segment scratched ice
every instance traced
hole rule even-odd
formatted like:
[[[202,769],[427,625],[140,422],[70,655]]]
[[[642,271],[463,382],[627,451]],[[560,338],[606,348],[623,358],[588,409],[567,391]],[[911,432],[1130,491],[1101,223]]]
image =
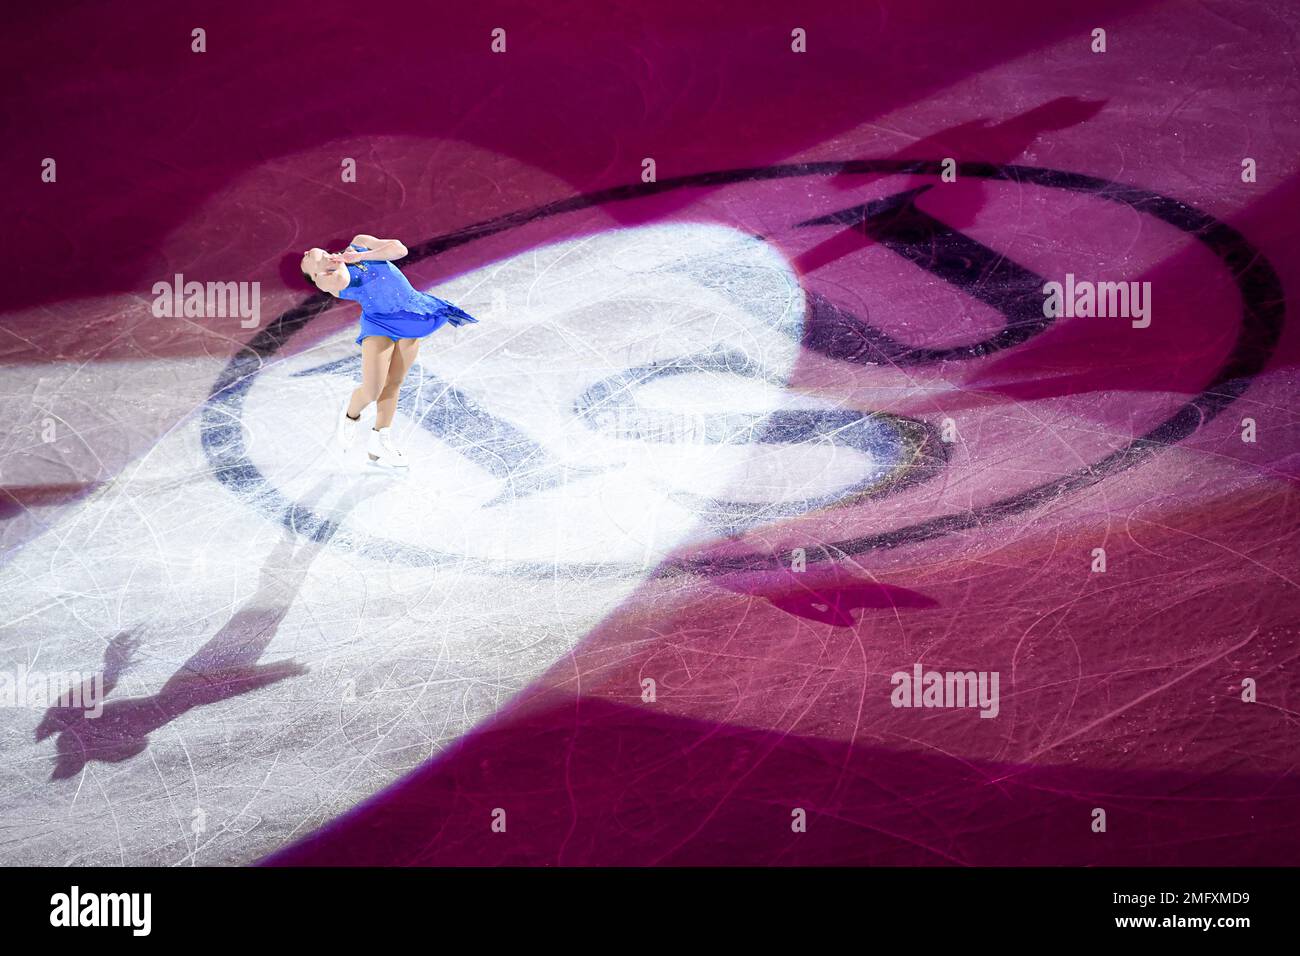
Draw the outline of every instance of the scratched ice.
[[[797,355],[804,303],[796,277],[770,245],[732,230],[704,225],[633,228],[553,245],[481,269],[434,290],[481,317],[481,324],[432,337],[402,396],[397,430],[413,462],[409,478],[369,472],[361,455],[343,460],[330,445],[333,412],[359,372],[351,331],[305,353],[270,362],[177,429],[44,536],[32,542],[0,572],[10,663],[48,671],[102,672],[108,694],[101,717],[58,706],[5,711],[2,826],[8,863],[203,864],[251,861],[335,817],[439,751],[486,717],[578,642],[670,552],[689,540],[806,509],[821,498],[877,479],[894,465],[891,428],[854,412],[795,397],[783,389]]]

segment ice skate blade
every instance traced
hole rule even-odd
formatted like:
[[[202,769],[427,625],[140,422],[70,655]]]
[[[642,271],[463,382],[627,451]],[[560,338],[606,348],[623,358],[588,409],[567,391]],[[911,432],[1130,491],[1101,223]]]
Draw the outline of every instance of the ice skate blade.
[[[405,475],[409,473],[409,465],[396,465],[368,458],[366,463],[368,468],[375,471],[388,474],[401,475]]]

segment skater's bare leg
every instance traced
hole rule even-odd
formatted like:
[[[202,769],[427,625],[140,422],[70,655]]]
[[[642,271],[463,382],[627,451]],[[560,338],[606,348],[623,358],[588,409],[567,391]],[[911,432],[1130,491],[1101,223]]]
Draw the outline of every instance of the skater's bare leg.
[[[352,393],[347,410],[348,417],[356,418],[366,406],[377,400],[386,386],[390,366],[396,350],[396,343],[392,339],[380,336],[369,336],[362,340],[362,384]]]
[[[391,426],[395,414],[401,385],[416,359],[420,343],[420,339],[403,339],[398,341],[392,352],[385,383],[377,397],[377,410],[375,428],[379,429]]]

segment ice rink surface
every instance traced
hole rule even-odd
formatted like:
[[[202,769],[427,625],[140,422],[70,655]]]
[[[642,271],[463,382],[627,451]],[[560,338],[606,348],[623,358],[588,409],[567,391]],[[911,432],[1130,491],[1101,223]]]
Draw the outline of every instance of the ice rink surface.
[[[560,11],[510,11],[511,51],[493,62],[478,13],[449,15],[436,41],[457,82],[429,102],[419,38],[311,27],[311,53],[283,43],[295,11],[210,12],[211,53],[127,57],[190,27],[162,9],[145,26],[78,11],[95,43],[60,34],[27,10],[23,26],[81,65],[9,92],[31,155],[59,156],[59,182],[5,186],[19,212],[14,234],[38,247],[0,321],[0,516],[0,862],[38,864],[1275,864],[1300,853],[1296,344],[1298,95],[1295,10],[1278,3],[1100,5],[1110,51],[1089,51],[1090,19],[1010,5],[986,16],[934,2],[921,9],[828,7],[808,20],[809,54],[794,54],[780,9],[751,9],[740,33],[686,10],[592,13],[579,42]],[[412,463],[409,474],[382,473],[331,446],[337,404],[360,378],[355,305],[309,294],[291,264],[307,245],[337,246],[358,231],[403,239],[409,278],[481,320],[431,335],[401,394],[396,432]],[[392,80],[361,117],[340,118],[259,85],[381,40]],[[259,281],[260,319],[154,317],[149,288],[178,272],[198,281]],[[1150,284],[1150,319],[1043,316],[1043,283],[1077,279]],[[999,675],[996,709],[896,707],[893,676],[915,669]],[[79,675],[103,691],[102,714],[17,687],[31,675]],[[86,77],[108,77],[90,98],[129,94],[160,126],[106,126],[84,102]],[[343,158],[357,160],[358,182],[338,182]]]

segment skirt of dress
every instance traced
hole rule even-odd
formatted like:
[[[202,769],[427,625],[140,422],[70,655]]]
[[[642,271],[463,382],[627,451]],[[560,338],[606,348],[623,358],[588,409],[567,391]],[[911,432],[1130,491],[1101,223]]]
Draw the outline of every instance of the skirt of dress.
[[[458,326],[478,321],[450,302],[429,296],[435,304],[428,313],[407,311],[379,314],[362,313],[360,331],[355,343],[359,344],[368,336],[380,336],[395,340],[425,337],[446,324]]]

